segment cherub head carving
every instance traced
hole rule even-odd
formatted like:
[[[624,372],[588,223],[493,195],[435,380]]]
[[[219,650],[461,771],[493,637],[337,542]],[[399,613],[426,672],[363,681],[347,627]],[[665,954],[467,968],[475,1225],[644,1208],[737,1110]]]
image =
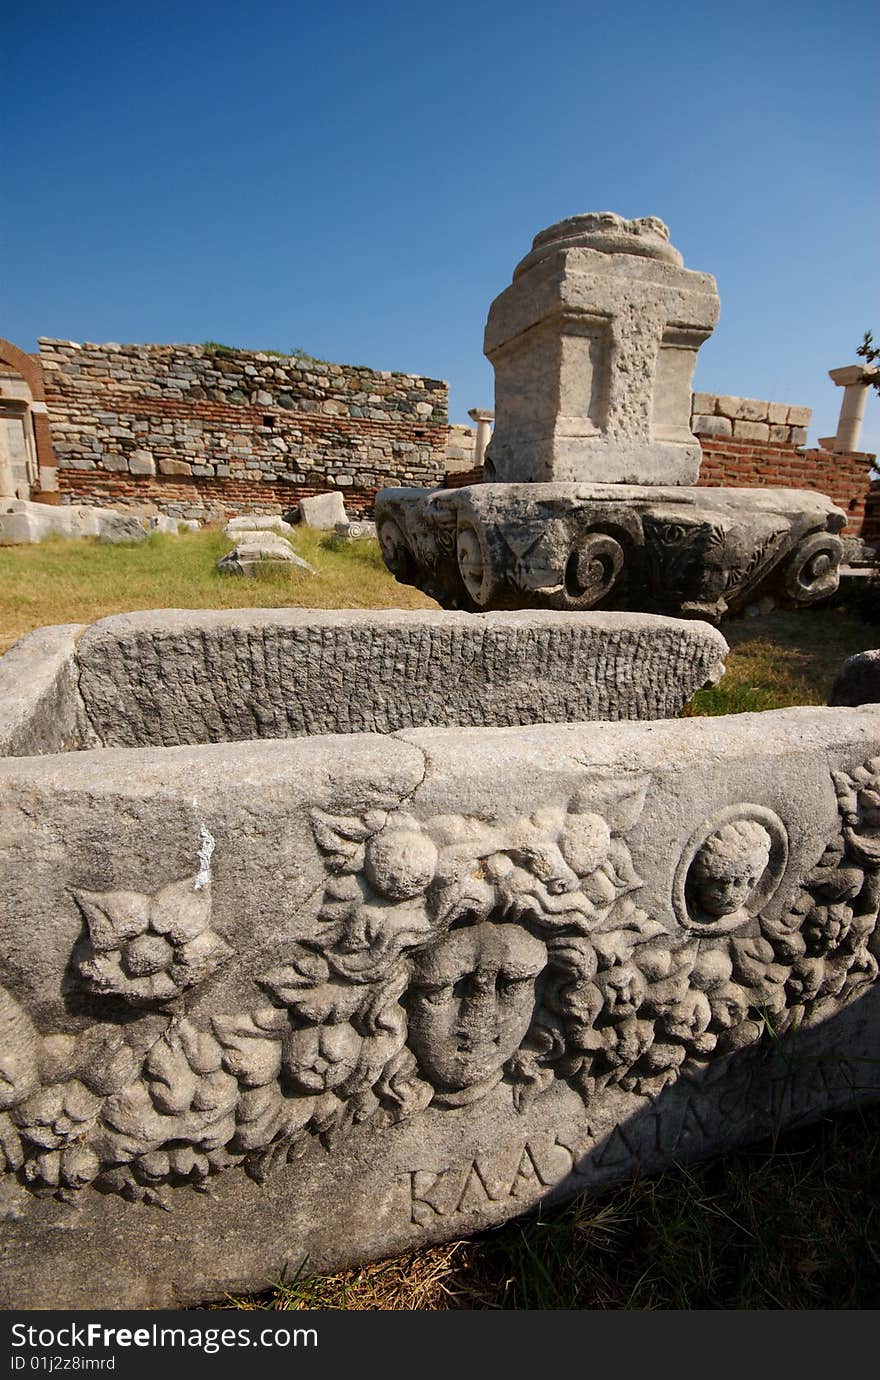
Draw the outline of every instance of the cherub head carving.
[[[771,851],[771,839],[767,830],[755,820],[743,819],[722,825],[706,839],[694,856],[687,877],[687,894],[691,909],[704,914],[712,919],[719,919],[732,915],[745,907],[767,868]]]

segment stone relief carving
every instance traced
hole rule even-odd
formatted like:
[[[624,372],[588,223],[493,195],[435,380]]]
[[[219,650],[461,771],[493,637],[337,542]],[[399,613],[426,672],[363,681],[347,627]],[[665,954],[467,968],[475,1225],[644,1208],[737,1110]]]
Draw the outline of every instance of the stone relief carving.
[[[232,952],[225,942],[211,927],[211,889],[198,876],[165,886],[153,896],[122,890],[104,893],[78,891],[73,894],[88,926],[88,936],[74,957],[75,970],[88,991],[115,996],[134,1005],[153,1005],[168,1002],[205,978]]]
[[[90,991],[146,1007],[135,1020],[98,1022],[79,1035],[41,1035],[12,996],[0,989],[0,1163],[36,1192],[69,1197],[88,1185],[166,1207],[164,1185],[188,1183],[205,1190],[212,1176],[238,1165],[258,1179],[297,1155],[312,1136],[331,1148],[352,1127],[370,1119],[378,1128],[428,1108],[444,1109],[506,1094],[521,1109],[557,1080],[565,1080],[588,1102],[609,1085],[650,1095],[847,1000],[878,976],[876,931],[880,889],[880,761],[877,756],[852,773],[834,773],[840,824],[784,915],[769,919],[764,910],[779,886],[788,858],[785,825],[772,811],[756,804],[731,805],[695,832],[676,870],[670,918],[650,917],[634,899],[641,886],[626,838],[643,811],[648,778],[593,782],[564,803],[507,821],[448,814],[421,820],[402,809],[371,809],[348,815],[312,811],[312,831],[326,871],[315,934],[290,946],[283,963],[258,977],[250,1010],[209,1017],[168,1012],[169,978],[177,994],[201,979],[230,950],[210,926],[210,895],[181,881],[148,896],[124,891],[76,894],[90,933],[74,964]]]

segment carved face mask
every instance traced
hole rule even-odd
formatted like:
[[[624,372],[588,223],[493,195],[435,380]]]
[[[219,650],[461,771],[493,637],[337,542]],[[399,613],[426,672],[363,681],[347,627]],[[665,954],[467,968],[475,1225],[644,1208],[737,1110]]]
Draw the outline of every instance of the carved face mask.
[[[441,1089],[457,1091],[500,1077],[505,1062],[519,1047],[529,1027],[535,1007],[537,978],[548,960],[546,946],[517,925],[481,924],[449,933],[429,953],[418,959],[406,1001],[409,1013],[409,1043],[425,1076]]]

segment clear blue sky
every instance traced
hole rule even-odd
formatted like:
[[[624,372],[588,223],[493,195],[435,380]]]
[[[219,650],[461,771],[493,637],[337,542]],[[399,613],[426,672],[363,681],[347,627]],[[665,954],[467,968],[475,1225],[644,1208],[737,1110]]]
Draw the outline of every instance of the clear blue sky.
[[[119,342],[219,341],[251,348],[304,348],[315,356],[449,379],[451,420],[465,421],[468,407],[493,403],[492,370],[481,354],[486,310],[539,229],[566,215],[593,209],[663,217],[688,266],[716,274],[722,320],[699,357],[696,388],[813,406],[812,438],[835,431],[840,396],[826,370],[852,361],[866,328],[879,338],[877,129],[880,52],[876,7],[794,3],[571,0],[411,3],[264,3],[26,4],[11,0],[6,9],[1,333],[31,351],[40,335]],[[862,445],[880,450],[880,399],[870,398]]]

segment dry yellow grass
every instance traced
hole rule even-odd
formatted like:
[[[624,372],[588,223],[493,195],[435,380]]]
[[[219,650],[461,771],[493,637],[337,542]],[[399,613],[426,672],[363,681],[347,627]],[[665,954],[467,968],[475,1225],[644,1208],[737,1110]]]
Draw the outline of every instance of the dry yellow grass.
[[[216,562],[233,544],[218,529],[174,536],[155,534],[142,544],[120,546],[102,545],[95,539],[49,541],[32,546],[0,548],[0,653],[25,633],[39,626],[71,622],[88,623],[112,613],[157,608],[312,607],[364,607],[437,608],[435,603],[413,588],[398,584],[385,567],[375,540],[342,543],[310,529],[296,530],[293,548],[317,570],[315,576],[298,570],[261,572],[255,579],[222,574],[215,569]]]

